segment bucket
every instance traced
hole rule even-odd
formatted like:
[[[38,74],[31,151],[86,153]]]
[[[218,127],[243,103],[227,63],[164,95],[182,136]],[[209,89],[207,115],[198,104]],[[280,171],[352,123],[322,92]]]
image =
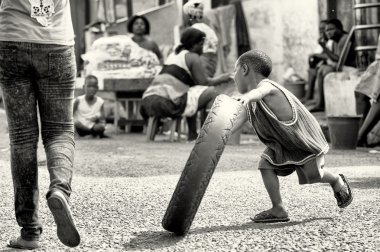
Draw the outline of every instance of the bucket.
[[[360,119],[362,118],[362,114],[357,116],[328,116],[328,124],[330,135],[331,144],[333,149],[356,149],[358,133],[359,129]]]
[[[286,82],[284,83],[284,87],[292,93],[298,98],[303,98],[305,95],[305,84],[306,82],[302,80],[294,82]]]

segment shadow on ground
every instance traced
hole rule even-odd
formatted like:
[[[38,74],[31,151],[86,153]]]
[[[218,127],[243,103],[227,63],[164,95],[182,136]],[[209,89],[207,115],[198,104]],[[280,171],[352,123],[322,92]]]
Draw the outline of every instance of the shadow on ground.
[[[183,236],[178,236],[172,233],[165,231],[150,231],[148,232],[142,232],[137,234],[136,237],[131,239],[130,242],[124,245],[125,249],[130,250],[140,250],[147,249],[151,250],[163,248],[173,246],[184,238]],[[216,232],[231,231],[240,231],[256,229],[274,229],[291,226],[302,225],[311,222],[325,220],[334,220],[330,217],[328,218],[313,218],[307,219],[300,221],[295,221],[284,223],[275,223],[269,224],[249,222],[237,225],[225,226],[216,226],[212,227],[198,228],[190,230],[189,235],[196,234],[200,234]]]
[[[351,187],[359,189],[375,189],[380,188],[380,177],[365,177],[363,178],[355,178],[354,180],[350,181],[349,182],[351,186]]]

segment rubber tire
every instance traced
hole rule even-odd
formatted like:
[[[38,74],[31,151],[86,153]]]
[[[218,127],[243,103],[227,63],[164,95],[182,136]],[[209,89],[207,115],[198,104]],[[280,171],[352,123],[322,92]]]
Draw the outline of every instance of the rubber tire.
[[[178,235],[183,235],[187,234],[215,169],[231,134],[231,130],[240,114],[246,111],[243,105],[239,102],[225,95],[219,95],[216,99],[209,113],[192,150],[171,199],[163,219],[162,224],[163,228]]]

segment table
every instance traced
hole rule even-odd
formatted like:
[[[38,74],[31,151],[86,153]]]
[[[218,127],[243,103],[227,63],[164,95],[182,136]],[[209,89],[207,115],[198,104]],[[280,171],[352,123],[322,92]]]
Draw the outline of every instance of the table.
[[[140,114],[141,100],[143,92],[145,91],[150,84],[153,78],[141,78],[137,79],[104,79],[104,91],[111,91],[115,93],[114,121],[115,128],[125,126],[125,131],[130,133],[131,126],[135,125],[144,126],[144,121]],[[125,120],[120,120],[120,115],[118,103],[120,102],[125,108],[126,112],[126,116]]]

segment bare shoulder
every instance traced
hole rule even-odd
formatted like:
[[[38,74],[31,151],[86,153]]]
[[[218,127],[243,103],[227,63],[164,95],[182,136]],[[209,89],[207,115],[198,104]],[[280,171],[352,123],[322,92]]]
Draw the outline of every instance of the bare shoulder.
[[[279,120],[284,121],[288,121],[292,119],[293,114],[291,105],[288,100],[285,94],[277,87],[273,85],[268,82],[268,84],[266,84],[267,88],[271,90],[269,95],[265,96],[263,99],[265,103],[269,108],[277,117]]]
[[[200,62],[200,58],[198,54],[191,52],[189,52],[185,55],[186,63],[188,63],[188,65],[199,64]]]

